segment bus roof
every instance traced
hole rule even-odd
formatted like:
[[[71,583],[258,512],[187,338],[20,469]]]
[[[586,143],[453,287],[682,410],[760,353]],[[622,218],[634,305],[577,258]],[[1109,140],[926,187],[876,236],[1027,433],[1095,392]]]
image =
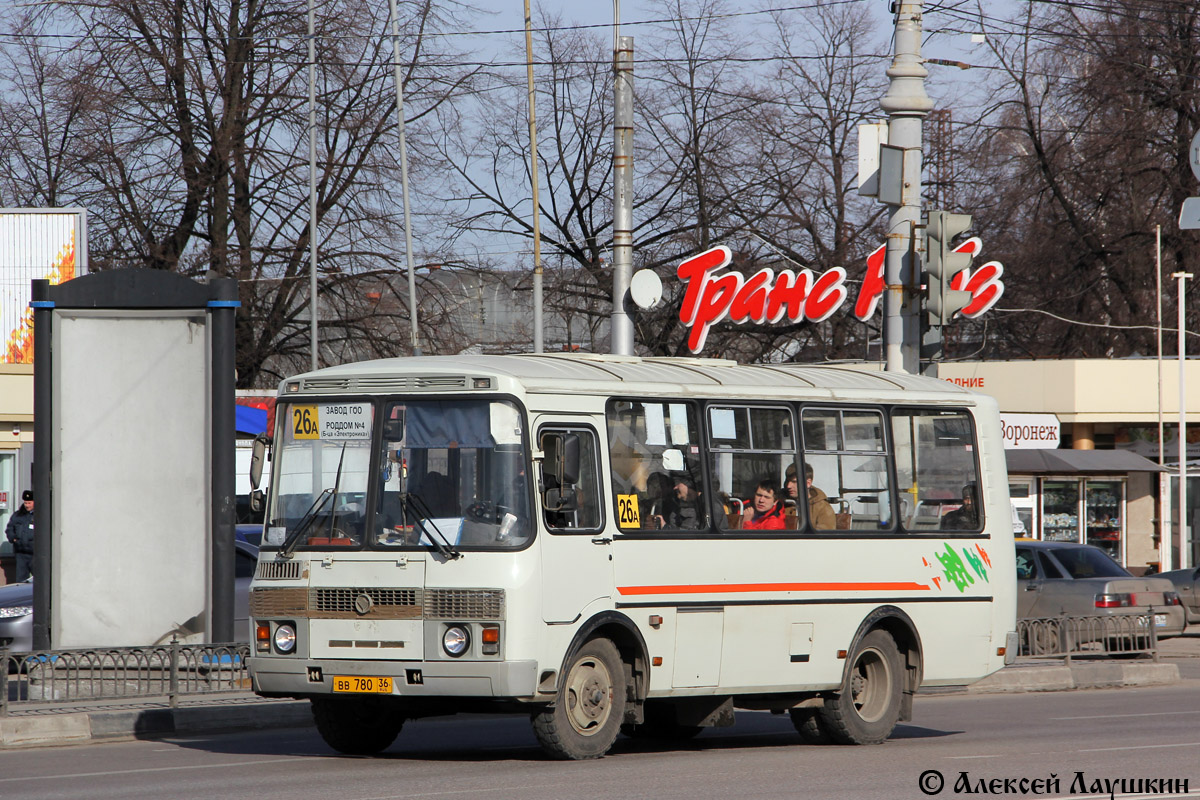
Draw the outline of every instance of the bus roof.
[[[284,389],[289,384],[298,384],[300,394],[331,393],[397,393],[475,389],[472,379],[490,377],[497,379],[493,390],[565,394],[589,393],[675,395],[701,393],[722,396],[865,398],[903,395],[908,400],[916,400],[915,395],[935,396],[944,402],[951,394],[959,404],[981,397],[952,383],[927,377],[846,366],[783,364],[741,365],[731,360],[675,357],[642,357],[599,354],[519,354],[493,355],[434,356],[372,360],[331,367],[285,379],[280,385],[281,395],[294,394]]]

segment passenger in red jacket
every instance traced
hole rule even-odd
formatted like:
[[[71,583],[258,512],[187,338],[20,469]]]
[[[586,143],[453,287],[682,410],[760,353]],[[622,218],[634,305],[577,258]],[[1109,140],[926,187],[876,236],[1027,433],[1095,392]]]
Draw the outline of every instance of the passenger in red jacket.
[[[742,529],[784,530],[786,526],[784,514],[784,504],[779,497],[780,491],[772,481],[766,480],[758,484],[752,504],[743,514]]]

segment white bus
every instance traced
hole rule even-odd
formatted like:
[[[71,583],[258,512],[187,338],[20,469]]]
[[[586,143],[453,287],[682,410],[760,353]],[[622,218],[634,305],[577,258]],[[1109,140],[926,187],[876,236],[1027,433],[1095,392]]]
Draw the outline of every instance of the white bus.
[[[406,720],[465,711],[528,712],[539,742],[555,758],[601,757],[618,735],[681,738],[733,721],[735,708],[788,712],[804,742],[879,743],[910,713],[918,688],[968,684],[1002,667],[1016,655],[1014,548],[1002,438],[995,401],[940,381],[902,374],[792,365],[744,366],[721,360],[585,355],[509,355],[381,360],[324,369],[286,380],[280,388],[264,539],[250,600],[253,688],[264,696],[309,698],[321,737],[338,752],[370,755],[391,745]]]

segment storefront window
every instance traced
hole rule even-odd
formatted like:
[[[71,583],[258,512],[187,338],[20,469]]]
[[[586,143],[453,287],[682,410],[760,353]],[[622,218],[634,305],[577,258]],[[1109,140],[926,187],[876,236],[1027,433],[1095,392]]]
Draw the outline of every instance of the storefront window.
[[[1085,482],[1086,524],[1086,543],[1100,548],[1116,561],[1121,561],[1121,544],[1123,497],[1123,483],[1118,481],[1098,481],[1090,480]]]
[[[1079,482],[1075,480],[1044,480],[1043,485],[1042,512],[1042,538],[1047,541],[1060,541],[1079,542]]]

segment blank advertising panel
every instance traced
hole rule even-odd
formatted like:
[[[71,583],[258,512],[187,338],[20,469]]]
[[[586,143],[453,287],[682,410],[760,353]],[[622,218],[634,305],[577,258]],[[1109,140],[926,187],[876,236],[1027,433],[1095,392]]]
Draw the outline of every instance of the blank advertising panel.
[[[201,641],[208,625],[209,565],[209,344],[204,311],[63,311],[54,315],[53,407],[54,449],[50,465],[55,474],[51,615],[51,647],[138,646],[169,642],[175,633],[181,641]]]

